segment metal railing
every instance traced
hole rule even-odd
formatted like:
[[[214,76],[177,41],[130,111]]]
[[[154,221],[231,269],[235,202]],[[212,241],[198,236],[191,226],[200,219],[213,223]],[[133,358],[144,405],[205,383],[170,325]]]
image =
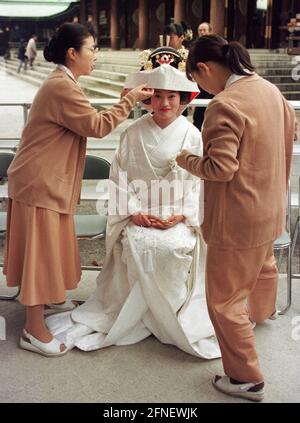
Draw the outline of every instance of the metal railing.
[[[0,107],[19,107],[23,109],[23,124],[25,125],[28,117],[28,113],[31,106],[33,102],[23,102],[17,103],[13,102],[9,103],[0,103]],[[0,149],[6,149],[16,151],[18,142],[20,141],[20,137],[0,137]],[[101,98],[99,99],[91,99],[90,102],[93,107],[98,108],[105,107],[110,107],[120,102],[119,98],[108,99],[106,98]],[[211,100],[207,99],[196,99],[191,102],[189,107],[207,107]],[[116,147],[101,146],[100,142],[98,146],[91,147],[87,149],[94,150],[99,150],[114,151]],[[136,105],[133,110],[133,118],[136,119],[140,117],[142,113],[142,108],[138,105]],[[300,110],[300,101],[289,101],[289,102],[295,110]],[[300,152],[298,147],[294,150],[294,154],[299,154]],[[6,141],[8,144],[1,144],[1,141]],[[10,144],[15,140],[16,144]]]

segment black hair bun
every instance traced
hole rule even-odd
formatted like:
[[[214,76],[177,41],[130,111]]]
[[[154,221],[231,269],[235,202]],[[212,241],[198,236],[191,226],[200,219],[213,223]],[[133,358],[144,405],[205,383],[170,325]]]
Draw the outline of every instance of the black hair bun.
[[[54,58],[54,54],[52,50],[48,47],[50,46],[46,46],[43,51],[43,53],[45,60],[49,62],[53,62]]]
[[[55,57],[55,50],[56,40],[56,36],[54,36],[50,41],[48,45],[44,48],[43,52],[45,60],[49,62],[53,62]]]

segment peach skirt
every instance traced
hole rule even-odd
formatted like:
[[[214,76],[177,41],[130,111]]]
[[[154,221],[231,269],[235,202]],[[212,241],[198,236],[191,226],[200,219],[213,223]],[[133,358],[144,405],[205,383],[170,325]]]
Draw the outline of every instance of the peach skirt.
[[[25,305],[30,306],[42,304],[59,303],[65,301],[65,290],[72,290],[76,288],[81,276],[79,249],[76,238],[73,215],[63,214],[50,210],[27,205],[9,198],[7,220],[7,229],[4,264],[4,273],[7,279],[7,285],[12,287],[21,285],[20,302]]]

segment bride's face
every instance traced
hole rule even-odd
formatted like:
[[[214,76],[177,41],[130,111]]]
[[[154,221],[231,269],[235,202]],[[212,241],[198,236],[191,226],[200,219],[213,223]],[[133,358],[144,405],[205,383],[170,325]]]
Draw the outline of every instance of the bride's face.
[[[177,115],[180,105],[180,95],[177,91],[161,90],[154,90],[154,94],[151,98],[151,104],[153,112],[154,117],[165,120],[171,120],[178,116]]]

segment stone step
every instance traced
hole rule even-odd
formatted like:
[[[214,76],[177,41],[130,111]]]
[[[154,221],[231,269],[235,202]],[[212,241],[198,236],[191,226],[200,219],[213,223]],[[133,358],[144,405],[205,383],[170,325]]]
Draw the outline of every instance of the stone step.
[[[284,55],[282,54],[286,55],[286,51],[284,49],[280,49],[278,52],[276,49],[276,51],[268,49],[263,49],[265,48],[259,49],[253,48],[249,48],[248,50],[250,54],[265,55],[265,54]]]
[[[91,75],[92,76],[96,78],[104,79],[108,79],[112,81],[121,82],[124,84],[124,82],[127,76],[127,73],[118,72],[112,71],[102,70],[97,68],[95,69],[94,69]]]
[[[32,77],[42,81],[40,82],[42,82],[46,79],[50,72],[40,72],[40,70],[36,70],[37,68],[31,69],[29,68],[25,71],[22,69],[20,74],[18,75],[22,75]],[[17,68],[13,62],[7,62],[6,65],[6,69],[8,69],[12,71],[16,71],[17,69]]]
[[[300,99],[300,91],[288,91],[283,93],[284,97],[288,100],[295,101],[299,101]]]
[[[124,85],[124,82],[115,81],[108,79],[99,78],[92,76],[84,76],[80,77],[79,82],[80,86],[84,87],[88,86],[90,87],[101,88],[99,87],[108,88],[114,90],[114,89],[119,92],[121,91]]]
[[[289,68],[274,68],[268,69],[270,68],[266,68],[264,69],[259,69],[259,73],[260,75],[265,77],[270,76],[290,76],[291,74],[291,69]]]
[[[140,67],[139,51],[100,51],[98,57],[95,69],[91,75],[80,78],[79,84],[90,98],[104,97],[107,98],[118,98],[127,74],[138,71]],[[283,93],[288,93],[289,99],[300,99],[295,97],[295,93],[299,92],[300,88],[299,84],[291,78],[292,72],[296,65],[295,59],[285,54],[271,53],[267,51],[260,52],[250,51],[251,57],[253,61],[257,66],[257,72],[262,76],[271,82],[276,84]],[[22,78],[26,78],[28,82],[39,85],[55,67],[52,63],[45,62],[41,54],[37,58],[34,70],[29,70],[25,73],[22,73]],[[7,65],[8,70],[14,73],[18,65],[17,59],[12,59]]]
[[[96,65],[96,69],[112,72],[120,72],[126,74],[132,73],[138,71],[140,68],[140,66],[121,65],[117,64],[109,64],[99,63],[97,64]]]
[[[97,63],[96,62],[95,76],[106,77],[105,70],[112,74],[110,79],[117,80],[124,80],[127,74],[136,71],[140,68],[139,59],[137,63],[135,60],[137,56],[135,52],[135,57],[130,59],[130,54],[127,61],[124,60],[128,54],[128,52],[123,52],[121,53],[126,56],[118,62],[117,59],[118,55],[105,53],[103,56],[100,52],[100,57]],[[291,59],[287,55],[283,55],[281,60],[270,60],[263,56],[261,61],[254,62],[257,66],[258,70],[264,72],[266,68],[273,68],[290,69],[294,68],[295,64],[291,63]],[[42,61],[35,64],[39,67],[53,69],[54,67],[52,64],[44,61]],[[98,70],[101,73],[97,74]],[[17,60],[15,59],[17,65]],[[273,56],[277,57],[276,55]]]
[[[122,89],[124,85],[124,81],[127,75],[114,72],[115,73],[110,73],[106,71],[94,70],[92,74],[88,76],[82,76],[79,81],[79,86],[89,89],[95,87],[96,89],[103,88],[103,93],[105,96],[112,97],[118,96]],[[28,67],[27,71],[21,71],[25,74],[44,81],[47,77],[55,68],[54,66],[46,66],[42,63],[37,63],[33,70]],[[16,70],[18,64],[16,60],[9,60],[6,64],[7,67],[12,70]],[[113,93],[106,91],[107,89],[114,92]],[[114,79],[109,78],[111,75]],[[99,90],[96,92],[99,93]]]
[[[101,69],[107,65],[109,70],[113,70],[111,66],[115,69],[117,73],[124,72],[122,71],[119,72],[119,68],[123,68],[125,69],[124,73],[126,74],[135,69],[140,69],[140,64],[139,51],[118,51],[114,52],[108,51],[104,51],[100,50],[97,57],[96,65],[96,69]],[[35,64],[40,63],[45,67],[53,68],[55,65],[44,60],[42,52],[38,50],[38,55]],[[12,57],[17,61],[17,52],[13,52]]]
[[[91,87],[87,85],[88,86],[82,86],[82,88],[85,93],[90,99],[105,98],[120,98],[120,92],[114,90],[103,88],[99,88]]]
[[[93,71],[92,74],[93,77],[97,77],[105,79],[108,79],[116,81],[124,81],[127,75],[127,73],[118,72],[109,70],[110,71],[103,70],[99,68],[96,67]],[[39,69],[52,71],[56,67],[51,64],[52,63],[45,62],[41,62],[36,65]]]
[[[14,76],[18,78],[35,86],[41,86],[41,85],[43,81],[39,79],[37,79],[31,76],[24,73],[25,74],[21,73],[19,75],[16,70],[12,70],[8,68],[4,69],[6,70],[7,74]],[[0,65],[0,70],[1,68],[1,63]]]
[[[103,64],[113,64],[122,65],[139,66],[140,62],[139,51],[138,53],[134,52],[133,53],[135,54],[128,54],[128,52],[123,53],[123,54],[120,52],[116,52],[116,54],[111,54],[107,53],[105,54],[101,54],[101,50],[98,56],[97,61],[102,63]]]
[[[276,85],[281,84],[290,84],[288,83],[294,84],[300,86],[300,83],[297,84],[297,80],[296,82],[291,75],[289,76],[282,76],[284,75],[277,76],[273,76],[267,75],[269,76],[264,76],[264,78]]]
[[[252,63],[253,63],[258,66],[263,66],[267,63],[277,64],[280,65],[285,63],[293,65],[294,61],[287,58],[288,59],[283,59],[279,60],[274,58],[269,58],[259,59],[261,60],[251,58]],[[278,65],[277,67],[279,67]]]
[[[254,54],[250,51],[252,50],[248,50],[249,53],[251,58],[263,59],[267,57],[267,58],[278,59],[289,59],[294,56],[291,56],[287,54],[270,53],[262,54]]]
[[[109,70],[119,69],[124,67],[124,73],[128,73],[131,71],[130,68],[139,69],[140,67],[140,58],[138,53],[134,52],[128,53],[130,52],[124,52],[117,54],[107,53],[101,54],[100,51],[100,56],[97,62],[97,67],[105,68]],[[260,67],[268,66],[270,61],[273,67],[275,63],[283,64],[292,62],[292,57],[285,54],[275,54],[264,55],[266,54],[259,54],[251,55],[252,61]]]
[[[256,69],[274,68],[294,69],[295,66],[296,65],[289,62],[280,62],[266,61],[266,62],[258,64],[254,63],[254,65],[258,68]]]
[[[98,88],[90,85],[90,82],[80,81],[80,85],[85,93],[89,98],[119,98],[123,83],[115,83],[109,80],[110,84],[103,87],[101,87],[99,82]],[[33,85],[37,86],[41,86],[42,82],[47,78],[47,74],[42,73],[34,70],[27,70],[26,72],[22,72],[18,74],[15,67],[8,63],[5,67],[6,72],[11,75],[15,76]],[[4,67],[0,63],[0,69]]]
[[[101,83],[106,81],[116,83],[117,85],[121,83],[126,78],[127,74],[119,73],[115,72],[113,73],[99,70],[95,69],[90,76],[82,76],[79,80],[90,77],[95,79],[95,80],[99,79]],[[47,77],[55,68],[55,66],[46,64],[42,62],[36,62],[33,69],[28,67],[26,72],[22,68],[22,72],[23,72],[29,75],[35,76],[41,79]],[[6,62],[6,67],[8,67],[12,70],[17,69],[18,65],[18,61],[14,59],[11,59]],[[112,75],[113,79],[108,77]]]
[[[255,57],[259,58],[268,57],[277,58],[281,58],[292,57],[285,53],[254,53],[250,50],[248,50],[250,57]]]
[[[54,68],[55,70],[55,66],[51,65],[49,66],[43,62],[39,62],[37,60],[34,64],[33,70],[43,72],[47,74],[48,75]],[[19,63],[18,59],[12,58],[6,61],[6,65],[14,66],[16,68],[18,67]],[[31,69],[28,65],[27,67],[27,71],[31,70]]]
[[[50,71],[54,70],[56,66],[57,65],[44,61],[46,60],[40,59],[42,60],[37,60],[34,62],[34,66],[37,67],[42,68],[46,70],[46,69]]]
[[[292,83],[277,83],[276,85],[280,90],[283,93],[292,92],[290,93],[296,92],[300,92],[300,83],[294,82]],[[299,95],[298,100],[300,100],[300,96]]]

